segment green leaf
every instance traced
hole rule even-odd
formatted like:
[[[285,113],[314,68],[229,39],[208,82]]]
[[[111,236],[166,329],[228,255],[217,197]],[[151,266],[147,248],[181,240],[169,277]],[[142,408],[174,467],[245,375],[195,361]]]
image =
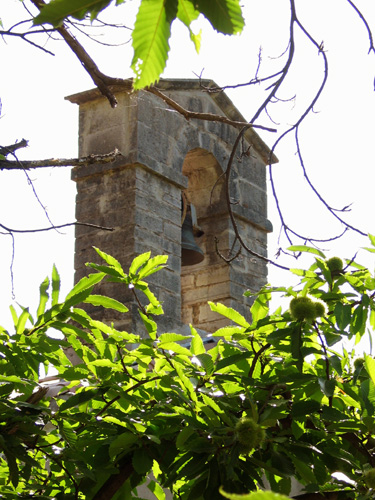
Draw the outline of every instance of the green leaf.
[[[96,284],[100,282],[105,276],[105,273],[95,273],[83,278],[73,287],[73,288],[68,294],[66,297],[65,302],[72,298],[79,293],[88,289],[92,287]]]
[[[269,311],[269,309],[268,304],[271,298],[271,294],[269,293],[264,293],[260,295],[259,295],[250,309],[251,314],[252,316],[252,320],[254,323],[266,317]]]
[[[16,331],[18,334],[22,334],[24,332],[26,323],[28,319],[32,319],[32,318],[29,312],[28,308],[22,308],[23,310],[21,314],[18,319],[18,321],[16,327]]]
[[[341,302],[337,302],[335,308],[334,315],[335,313],[336,323],[337,325],[340,330],[344,330],[349,324],[351,319],[351,306],[348,304],[344,304]]]
[[[89,303],[95,306],[100,306],[118,311],[124,313],[128,311],[128,308],[123,304],[115,299],[100,295],[91,295],[86,299],[84,301],[85,303]]]
[[[366,354],[364,354],[364,355],[366,370],[370,377],[373,383],[375,384],[375,362],[374,358]]]
[[[53,306],[58,303],[59,297],[60,287],[61,283],[59,274],[55,265],[53,265],[52,274],[52,306]]]
[[[139,279],[143,279],[148,276],[164,268],[168,260],[168,256],[166,255],[158,255],[154,257],[148,260],[148,261],[142,268],[139,272],[138,275]]]
[[[144,314],[140,311],[139,312],[139,313],[146,329],[149,334],[151,339],[156,340],[157,326],[156,322]]]
[[[179,433],[176,440],[176,446],[179,450],[183,449],[183,447],[185,443],[192,435],[196,433],[196,428],[195,430],[193,426],[185,426]]]
[[[160,335],[159,340],[160,344],[172,342],[185,341],[185,342],[190,339],[190,338],[191,337],[180,334],[170,333],[165,333]]]
[[[237,311],[220,303],[216,304],[212,302],[208,302],[212,311],[217,312],[223,316],[227,317],[227,318],[243,327],[247,328],[250,326],[249,324],[243,316]]]
[[[143,0],[140,6],[135,23],[132,35],[134,54],[131,66],[135,74],[135,78],[133,82],[134,89],[138,89],[149,86],[156,82],[164,70],[168,56],[169,48],[169,40],[171,32],[171,25],[177,14],[178,0]]]
[[[312,400],[308,400],[304,401],[295,402],[292,408],[292,416],[295,417],[305,417],[306,415],[314,413],[320,409],[320,404],[318,401]]]
[[[367,315],[367,310],[364,309],[360,303],[355,309],[352,316],[351,321],[351,333],[355,334],[360,333],[364,333],[366,325]]]
[[[220,32],[226,34],[237,34],[241,32],[245,23],[243,18],[239,0],[194,0],[194,5],[210,22],[215,29]]]
[[[241,361],[248,358],[253,357],[253,353],[248,351],[247,351],[240,353],[229,356],[222,359],[216,364],[215,370],[217,371],[221,370],[226,367],[232,365],[236,365]]]
[[[139,439],[138,435],[134,434],[130,432],[126,432],[121,434],[111,442],[109,449],[109,455],[111,459],[124,451],[128,451],[128,449],[132,447],[132,445],[138,441]]]
[[[132,277],[136,275],[139,268],[145,264],[150,258],[151,252],[147,252],[142,254],[141,254],[134,258],[129,269],[129,273]],[[148,1],[150,0],[145,0]]]
[[[336,381],[333,379],[327,380],[322,378],[318,378],[318,380],[320,387],[322,391],[327,397],[331,397],[333,396],[336,385]]]
[[[48,23],[57,26],[61,25],[64,20],[65,19],[70,16],[74,17],[78,19],[82,19],[89,13],[91,13],[91,18],[95,18],[99,12],[108,6],[111,2],[111,0],[50,0],[52,1],[42,7],[39,15],[34,20],[34,24],[37,25]]]
[[[157,500],[166,500],[166,494],[162,487],[156,482],[152,480],[148,482],[147,487],[155,496]]]
[[[102,388],[98,389],[88,389],[80,392],[74,395],[69,397],[69,399],[63,402],[60,407],[60,411],[64,411],[68,409],[73,407],[78,406],[88,401],[105,392]]]
[[[325,254],[316,248],[303,245],[293,245],[286,249],[293,252],[305,252],[317,255],[324,259],[326,258]]]
[[[41,284],[39,289],[40,291],[40,298],[39,305],[37,311],[37,315],[38,317],[45,312],[46,303],[47,303],[49,297],[47,291],[49,287],[49,279],[47,276],[44,281]]]
[[[27,381],[20,378],[14,375],[5,376],[0,374],[0,382],[11,383],[20,383],[26,385],[27,383]]]
[[[192,334],[191,345],[191,353],[195,355],[202,354],[206,353],[206,349],[205,349],[203,341],[201,337],[195,329],[190,324],[190,329]]]
[[[111,267],[112,267],[121,272],[122,275],[125,276],[125,274],[119,261],[112,256],[102,251],[98,248],[97,247],[93,247],[94,249],[103,260]]]
[[[196,355],[196,357],[200,364],[208,375],[211,375],[214,369],[214,365],[211,356],[207,353],[204,353]]]
[[[179,354],[185,355],[190,357],[191,355],[190,350],[174,342],[163,342],[165,343],[161,343],[156,346],[160,349],[166,350]]]
[[[368,235],[372,245],[375,247],[375,236],[370,234],[370,232]]]
[[[270,491],[260,491],[252,492],[248,494],[226,493],[221,486],[219,490],[221,495],[230,500],[291,500],[287,496],[277,493]]]
[[[135,450],[133,457],[132,463],[134,468],[137,473],[143,475],[148,473],[152,467],[153,461],[152,457],[150,456],[144,448],[139,448]]]
[[[200,13],[194,6],[190,0],[179,0],[178,7],[177,18],[188,28],[191,41],[194,43],[196,52],[199,53],[201,41],[201,30],[199,34],[194,34],[190,26],[193,21],[197,19]]]

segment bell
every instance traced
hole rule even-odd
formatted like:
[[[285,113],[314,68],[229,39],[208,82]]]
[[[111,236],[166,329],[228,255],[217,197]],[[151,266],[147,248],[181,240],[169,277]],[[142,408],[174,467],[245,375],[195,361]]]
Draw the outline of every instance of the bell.
[[[194,237],[193,226],[191,214],[187,212],[182,226],[181,237],[181,266],[188,266],[197,264],[203,261],[204,257],[204,254],[202,250],[197,244]]]

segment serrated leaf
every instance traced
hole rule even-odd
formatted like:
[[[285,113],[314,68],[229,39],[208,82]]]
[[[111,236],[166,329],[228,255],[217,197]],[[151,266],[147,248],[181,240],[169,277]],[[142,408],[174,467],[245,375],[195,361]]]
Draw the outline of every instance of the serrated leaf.
[[[368,235],[372,245],[375,247],[375,236],[369,233]]]
[[[144,314],[140,311],[139,312],[139,313],[146,329],[149,334],[151,339],[154,340],[156,339],[157,327],[157,326],[156,322]]]
[[[191,0],[179,0],[178,7],[177,18],[188,28],[191,41],[194,43],[196,52],[199,53],[201,42],[201,31],[195,35],[190,26],[192,22],[198,18],[200,13],[194,6]]]
[[[260,491],[252,492],[248,494],[227,493],[221,486],[219,490],[222,496],[230,500],[290,500],[290,498],[284,495],[270,491]]]
[[[133,434],[130,432],[126,432],[121,434],[116,438],[112,441],[109,447],[109,455],[111,459],[125,450],[127,451],[133,444],[137,442],[139,438],[137,434]]]
[[[360,303],[355,309],[352,315],[351,320],[351,333],[355,334],[359,333],[363,333],[365,330],[366,323],[367,319],[367,309],[364,309]]]
[[[177,449],[181,450],[182,449],[185,442],[194,434],[195,434],[196,430],[193,426],[185,426],[179,433],[176,440],[176,445]]]
[[[150,259],[151,253],[150,251],[139,255],[133,259],[129,269],[129,273],[132,277],[136,275],[138,270],[142,266]],[[145,0],[148,1],[150,0]]]
[[[140,448],[136,449],[133,456],[132,463],[134,468],[137,473],[143,475],[149,472],[151,468],[153,463],[153,459],[152,458],[147,452],[144,448]]]
[[[214,365],[211,356],[207,353],[202,353],[197,355],[196,356],[196,357],[199,362],[204,369],[207,375],[211,375],[214,369]]]
[[[32,323],[32,320],[31,313],[30,315],[28,308],[22,308],[23,310],[21,314],[18,319],[18,321],[16,327],[16,331],[18,334],[22,334],[24,332],[26,323],[28,319],[30,319]]]
[[[135,74],[133,85],[134,89],[138,89],[149,86],[156,82],[164,70],[168,56],[169,48],[169,40],[171,32],[171,25],[177,14],[178,0],[143,0],[140,6],[135,23],[132,35],[134,54],[131,66]]]
[[[11,383],[21,383],[25,385],[28,383],[27,381],[20,378],[14,375],[4,376],[5,375],[0,375],[0,382]]]
[[[349,325],[351,318],[351,306],[348,304],[344,304],[341,302],[337,302],[336,304],[334,314],[335,312],[336,323],[339,329],[343,330]]]
[[[57,269],[55,265],[53,265],[52,274],[52,291],[51,296],[52,302],[52,306],[58,303],[61,282],[59,274]]]
[[[219,303],[216,304],[212,302],[208,302],[209,305],[212,311],[217,312],[223,316],[227,317],[227,318],[241,326],[246,328],[250,326],[249,324],[243,316],[237,311],[232,308],[228,307],[223,304]]]
[[[189,338],[191,337],[180,334],[172,333],[163,333],[165,334],[161,334],[159,338],[159,343],[161,344],[171,342],[185,341],[191,339]]]
[[[39,288],[40,292],[40,299],[37,311],[37,316],[38,316],[44,313],[45,311],[46,304],[49,298],[47,291],[49,287],[50,282],[48,277],[46,277],[44,281],[41,284]]]
[[[81,292],[86,290],[92,287],[96,284],[100,282],[105,276],[105,273],[95,273],[81,279],[73,288],[68,294],[66,297],[65,302],[66,302],[74,296]]]
[[[190,325],[190,329],[192,334],[191,343],[191,353],[195,355],[202,354],[206,352],[203,341],[201,337],[198,333],[193,327],[194,326]]]
[[[222,337],[231,337],[235,334],[239,334],[244,333],[244,329],[243,327],[235,326],[227,326],[229,327],[225,327],[221,328],[212,334],[213,337],[219,336]]]
[[[157,499],[158,500],[166,500],[166,496],[165,492],[161,486],[155,481],[151,480],[147,485],[147,488],[154,494]]]
[[[89,303],[95,306],[100,306],[118,311],[123,313],[128,312],[129,309],[123,304],[115,299],[108,297],[100,295],[91,295],[86,299],[84,301],[85,303]]]
[[[185,355],[190,357],[191,355],[190,350],[174,342],[163,342],[165,343],[158,344],[157,348],[170,351],[175,353],[176,354],[180,354]]]
[[[158,255],[154,257],[148,260],[148,261],[142,268],[139,272],[138,275],[139,279],[142,279],[164,268],[168,260],[168,256],[166,255]]]
[[[93,247],[94,249],[103,260],[111,267],[115,268],[121,275],[125,276],[125,274],[119,261],[112,256],[102,251],[98,248],[97,247]]]
[[[250,309],[251,314],[253,323],[254,322],[256,322],[266,317],[269,311],[269,309],[268,305],[271,298],[271,294],[269,293],[263,293],[257,297]]]
[[[253,357],[253,353],[248,351],[247,351],[240,353],[229,356],[225,358],[224,358],[217,363],[215,369],[217,371],[221,370],[226,367],[232,365],[236,365],[241,361],[248,358]]]
[[[305,252],[317,255],[324,259],[326,258],[325,254],[316,248],[303,245],[293,245],[286,249],[293,252]]]
[[[103,389],[87,389],[76,394],[70,397],[60,405],[60,411],[63,411],[73,407],[78,406],[92,399],[98,395],[104,393]]]
[[[52,1],[42,7],[39,15],[34,20],[34,24],[38,25],[46,23],[51,24],[54,26],[59,26],[67,17],[71,16],[82,20],[89,12],[92,18],[95,18],[97,14],[111,3],[111,0],[50,0]]]
[[[333,379],[327,380],[322,378],[318,378],[318,381],[321,389],[324,394],[328,397],[332,397],[334,393],[336,385],[336,381]]]
[[[226,34],[237,34],[241,32],[245,23],[243,18],[239,0],[195,0],[194,3],[195,7],[207,18],[215,29],[220,32]]]
[[[375,384],[375,362],[374,358],[366,354],[364,354],[364,355],[366,370],[370,377],[373,383]]]

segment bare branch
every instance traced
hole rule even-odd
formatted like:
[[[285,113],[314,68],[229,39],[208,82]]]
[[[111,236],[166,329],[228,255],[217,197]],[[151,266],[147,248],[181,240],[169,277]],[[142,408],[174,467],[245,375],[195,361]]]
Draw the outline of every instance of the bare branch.
[[[26,32],[17,32],[11,31],[12,29],[22,23],[17,23],[17,24],[13,26],[8,30],[0,30],[0,35],[3,36],[11,36],[20,38],[34,47],[39,49],[45,52],[50,55],[54,56],[55,54],[50,51],[44,47],[34,42],[28,38],[30,36],[36,34],[45,33],[47,30],[45,29],[33,30]],[[47,31],[55,31],[52,29]],[[29,21],[25,21],[23,22],[27,22]]]
[[[67,227],[76,226],[85,226],[107,231],[114,231],[114,228],[107,227],[89,223],[79,222],[71,222],[73,223],[68,223],[60,225],[53,225],[49,227],[36,229],[18,229],[10,228],[0,223],[0,227],[7,233],[0,233],[1,234],[27,233],[31,233],[46,232],[51,230],[55,230]]]
[[[0,154],[6,156],[9,154],[13,153],[17,150],[28,146],[28,141],[27,141],[24,139],[21,140],[21,141],[11,145],[7,146],[0,146]]]
[[[230,181],[231,171],[236,151],[241,139],[247,128],[243,127],[237,137],[230,156],[225,174],[225,190],[227,205],[228,210],[231,221],[236,237],[241,245],[248,253],[261,260],[279,268],[285,270],[289,270],[289,268],[281,265],[256,252],[247,246],[242,238],[238,228],[237,223],[234,216],[231,205],[232,205],[230,197]]]
[[[76,167],[85,166],[98,163],[110,163],[114,161],[123,154],[117,150],[116,150],[108,154],[100,155],[91,155],[87,157],[66,159],[54,159],[56,158],[41,160],[22,160],[22,162],[18,160],[13,161],[5,160],[0,160],[0,170],[25,170],[52,167],[68,167],[72,166]]]
[[[373,52],[375,53],[375,49],[373,37],[372,32],[365,18],[361,12],[351,0],[346,0],[349,4],[355,11],[358,15],[363,23],[367,31],[369,38],[370,46],[368,52],[368,53]]]
[[[207,121],[212,121],[224,123],[237,127],[254,128],[265,130],[269,132],[276,132],[277,130],[273,128],[257,125],[250,123],[245,124],[244,122],[231,120],[225,116],[217,115],[211,113],[207,113],[195,112],[187,110],[166,95],[159,91],[156,87],[153,86],[146,89],[149,92],[157,96],[186,118],[187,120],[192,119],[197,119]]]

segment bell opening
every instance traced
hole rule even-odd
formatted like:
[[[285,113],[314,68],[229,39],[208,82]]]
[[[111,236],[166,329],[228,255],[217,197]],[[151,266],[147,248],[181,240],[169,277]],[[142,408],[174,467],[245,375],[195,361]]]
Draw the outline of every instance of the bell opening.
[[[204,254],[202,250],[197,244],[195,240],[192,221],[191,214],[187,213],[184,221],[182,226],[181,237],[181,266],[188,266],[197,264],[203,261],[204,257]]]

